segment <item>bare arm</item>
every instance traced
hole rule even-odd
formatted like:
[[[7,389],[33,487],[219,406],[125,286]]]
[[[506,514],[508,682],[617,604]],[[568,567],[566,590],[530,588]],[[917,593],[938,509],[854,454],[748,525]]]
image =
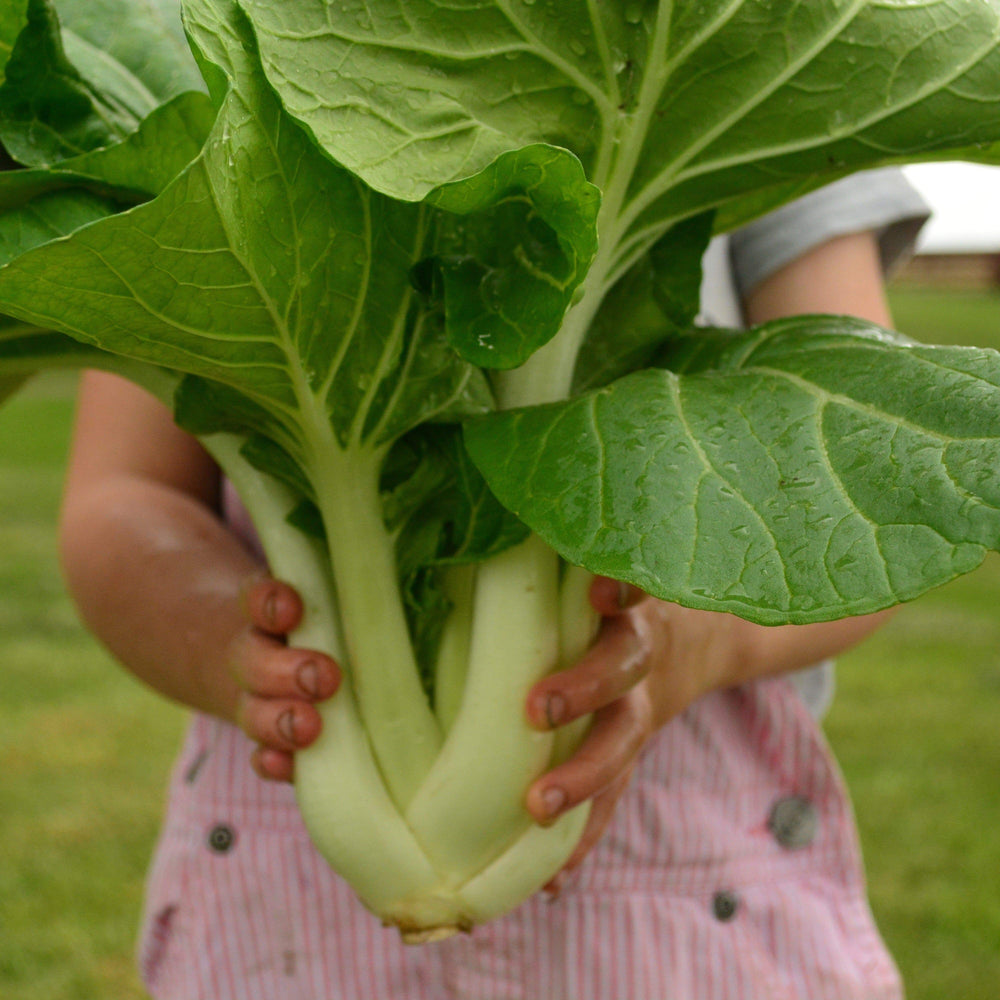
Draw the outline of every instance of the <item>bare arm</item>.
[[[169,698],[241,725],[251,737],[276,748],[278,776],[287,776],[291,758],[279,752],[307,744],[319,731],[319,716],[309,702],[333,694],[339,674],[329,657],[286,648],[281,636],[296,624],[302,608],[292,590],[267,580],[265,571],[216,515],[220,477],[216,466],[196,441],[176,428],[169,413],[157,401],[126,381],[101,373],[87,373],[83,377],[61,520],[60,545],[66,579],[84,619],[96,636],[138,677]]]

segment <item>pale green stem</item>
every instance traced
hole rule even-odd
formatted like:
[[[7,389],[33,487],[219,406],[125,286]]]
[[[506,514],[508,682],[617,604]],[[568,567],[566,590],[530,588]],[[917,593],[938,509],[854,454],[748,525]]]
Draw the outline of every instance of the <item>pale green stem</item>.
[[[504,409],[555,402],[569,397],[578,353],[606,290],[603,286],[600,260],[596,260],[588,276],[586,290],[580,300],[568,311],[557,335],[530,357],[518,368],[496,373],[493,377],[498,407]]]
[[[362,717],[388,788],[402,811],[430,769],[441,745],[441,731],[423,691],[400,595],[394,541],[384,523],[378,483],[381,455],[365,451],[345,452],[327,442],[321,467],[314,470],[315,486],[326,532],[350,669]]]
[[[476,571],[475,565],[461,565],[448,568],[445,575],[445,592],[453,606],[442,632],[435,669],[434,700],[435,711],[443,732],[449,731],[459,711],[464,690],[471,642]]]
[[[554,669],[558,656],[558,556],[535,536],[481,564],[477,570],[473,632],[462,706],[436,763],[407,811],[407,820],[435,866],[451,870],[457,886],[483,868],[517,838],[532,821],[524,805],[524,794],[531,781],[542,773],[549,760],[553,737],[530,727],[525,714],[525,696],[531,685]]]
[[[319,740],[296,754],[296,793],[304,821],[317,848],[353,887],[367,907],[387,921],[408,929],[418,924],[453,926],[468,919],[460,902],[440,891],[442,882],[410,832],[385,786],[359,714],[350,676],[346,674],[336,695],[320,706],[324,726]],[[288,638],[299,647],[322,650],[344,663],[344,650],[325,546],[287,523],[297,499],[285,486],[252,468],[240,455],[241,438],[219,434],[201,439],[229,477],[257,528],[273,574],[295,586],[305,602],[302,625]]]
[[[554,824],[546,828],[532,823],[520,837],[489,865],[472,877],[461,889],[461,897],[473,923],[483,923],[508,912],[544,886],[563,866],[573,852],[583,833],[590,811],[589,801],[567,812]]]
[[[560,668],[567,668],[578,662],[585,654],[595,639],[600,623],[600,618],[589,602],[589,589],[595,575],[582,567],[567,565],[564,569],[559,598]],[[556,765],[566,760],[576,751],[590,727],[592,717],[585,716],[557,729],[551,762]]]

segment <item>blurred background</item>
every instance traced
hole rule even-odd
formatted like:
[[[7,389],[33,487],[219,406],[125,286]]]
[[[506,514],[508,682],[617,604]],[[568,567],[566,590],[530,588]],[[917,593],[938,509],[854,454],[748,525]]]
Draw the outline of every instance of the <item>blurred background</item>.
[[[0,996],[6,1000],[129,1000],[146,996],[137,982],[132,953],[146,864],[156,836],[167,774],[186,717],[124,675],[84,633],[65,594],[56,565],[54,528],[73,403],[74,379],[58,375],[36,380],[0,413]],[[837,696],[826,728],[854,795],[876,918],[907,979],[910,1000],[997,1000],[1000,981],[1000,556],[991,556],[979,570],[903,608],[887,628],[839,664]],[[891,294],[897,329],[920,341],[1000,347],[1000,169],[948,164],[909,168],[912,178],[936,211],[913,261],[894,279]]]

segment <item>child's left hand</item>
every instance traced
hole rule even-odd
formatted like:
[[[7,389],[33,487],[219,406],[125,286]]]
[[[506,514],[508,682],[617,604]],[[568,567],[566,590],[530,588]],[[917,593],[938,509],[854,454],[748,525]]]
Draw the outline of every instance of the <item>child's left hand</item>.
[[[527,696],[527,719],[539,729],[552,729],[592,713],[594,722],[576,754],[535,781],[528,790],[525,805],[539,823],[552,823],[563,811],[591,799],[591,814],[580,841],[562,872],[575,868],[600,838],[644,748],[661,728],[704,695],[761,678],[805,668],[848,649],[880,626],[891,611],[806,625],[761,626],[727,613],[696,610],[656,599],[631,586],[601,576],[592,583],[589,600],[604,620],[596,641],[581,661],[536,683]],[[558,889],[562,871],[548,887]]]
[[[736,635],[748,624],[729,615],[697,611],[657,600],[630,586],[605,578],[597,578],[590,590],[591,603],[604,619],[598,637],[588,653],[574,666],[545,678],[533,687],[526,702],[529,721],[540,729],[551,729],[592,713],[594,722],[580,747],[571,758],[539,778],[528,791],[526,805],[538,823],[549,823],[571,807],[591,799],[591,813],[583,836],[563,871],[576,867],[602,834],[630,778],[641,751],[664,724],[710,690],[737,681]],[[548,887],[555,890],[559,883],[559,875]]]

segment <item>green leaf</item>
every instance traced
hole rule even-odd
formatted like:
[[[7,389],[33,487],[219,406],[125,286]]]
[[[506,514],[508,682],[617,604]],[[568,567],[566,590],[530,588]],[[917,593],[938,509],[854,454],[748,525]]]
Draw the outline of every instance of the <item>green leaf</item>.
[[[385,506],[388,523],[400,533],[397,545],[401,570],[405,575],[421,567],[451,565],[482,561],[524,540],[529,530],[496,500],[479,471],[471,462],[458,429],[452,426],[424,426],[400,441],[391,453],[387,470],[393,477],[386,485],[391,487]],[[434,540],[429,548],[417,539]]]
[[[137,126],[139,119],[153,110],[156,102],[143,100],[145,94],[141,90],[129,95],[129,100],[123,104],[84,77],[67,55],[57,13],[50,0],[28,0],[28,25],[18,38],[6,68],[6,80],[0,91],[0,138],[9,153],[24,165],[44,166],[121,139]]]
[[[354,0],[328,7],[320,0],[285,4],[240,0],[256,30],[265,70],[289,111],[297,116],[330,154],[377,187],[401,198],[418,200],[440,185],[476,174],[505,152],[541,142],[575,151],[585,163],[593,163],[600,136],[594,106],[607,107],[608,115],[618,118],[619,77],[639,35],[626,26],[617,6],[575,2],[537,5],[482,2],[444,6],[428,1],[373,6]],[[595,10],[600,12],[598,25],[591,21]]]
[[[352,438],[375,445],[395,438],[423,419],[480,411],[492,404],[483,377],[446,348],[439,322],[408,279],[411,266],[426,255],[431,209],[393,202],[373,193],[319,153],[301,130],[290,125],[254,64],[253,46],[238,12],[225,3],[190,5],[190,27],[204,57],[217,58],[232,88],[201,156],[154,201],[79,230],[69,238],[22,255],[0,271],[0,298],[6,311],[121,354],[232,387],[267,410],[304,452],[303,422],[322,419],[331,423],[342,442]]]
[[[116,203],[84,191],[56,191],[39,195],[22,206],[0,214],[0,264],[5,264],[27,251],[74,231],[82,226],[115,213],[119,207]]]
[[[161,191],[198,155],[213,124],[214,113],[206,95],[189,91],[156,109],[122,142],[62,161],[50,168],[28,168],[0,172],[0,210],[20,206],[40,194],[68,188],[84,188],[95,194],[108,196],[131,203],[153,197]]]
[[[6,65],[18,36],[27,23],[27,0],[7,0],[0,8],[0,84],[4,82]]]
[[[0,171],[0,263],[8,262],[28,250],[71,233],[89,223],[117,214],[122,208],[121,199],[132,202],[154,196],[199,153],[211,124],[212,109],[204,94],[188,92],[157,109],[124,142],[61,162],[55,168]]]
[[[181,380],[173,401],[175,420],[179,426],[193,435],[206,436],[223,432],[243,437],[245,441],[241,449],[242,456],[254,467],[290,487],[296,495],[310,501],[315,500],[315,492],[307,474],[293,456],[297,445],[296,437],[289,434],[283,422],[275,418],[266,406],[259,404],[232,386],[190,375]]]
[[[447,593],[447,567],[481,562],[527,539],[530,530],[496,500],[466,452],[457,426],[423,426],[400,440],[389,454],[383,474],[384,514],[391,529],[396,532],[396,559],[408,625],[425,690],[433,701],[435,667],[442,631],[453,604]]]
[[[573,386],[574,394],[599,387],[651,363],[664,342],[690,330],[699,311],[702,276],[702,259],[712,233],[714,214],[709,212],[678,223],[651,248],[650,252],[628,271],[606,295],[590,326],[576,363]]]
[[[578,160],[565,151],[546,146],[532,146],[504,155],[468,182],[443,186],[427,201],[461,217],[441,221],[434,260],[441,273],[449,342],[464,358],[484,368],[514,368],[557,334],[562,320],[597,251],[596,221],[600,203],[599,191],[586,181]]]
[[[645,370],[571,402],[490,415],[467,427],[467,448],[497,497],[573,563],[635,584],[658,596],[694,607],[727,610],[761,623],[808,622],[868,612],[908,599],[975,567],[1000,537],[1000,354],[981,349],[921,347],[856,321],[827,317],[798,318],[769,324],[746,335],[717,336],[715,366],[689,359],[692,374]]]
[[[100,367],[101,352],[59,333],[31,328],[3,317],[0,326],[0,379],[16,381],[29,377],[39,371],[51,368],[65,368]]]
[[[0,405],[17,393],[27,380],[26,377],[4,376],[0,375]]]
[[[96,66],[103,64],[106,73],[101,84],[113,86],[122,99],[128,91],[144,91],[150,93],[155,104],[160,105],[186,91],[204,91],[205,87],[182,27],[180,0],[55,0],[67,36],[67,51],[81,70],[85,62],[76,60],[75,51],[87,46],[86,66],[94,68],[93,80],[98,81]]]
[[[444,5],[432,0],[406,0],[381,7],[364,2],[240,0],[255,26],[266,72],[285,105],[327,151],[376,187],[401,198],[419,199],[442,184],[473,176],[504,153],[539,142],[564,147],[576,154],[608,203],[600,237],[613,247],[619,271],[635,260],[678,218],[727,205],[720,222],[749,218],[741,199],[753,199],[758,213],[822,181],[899,159],[980,155],[977,146],[1000,139],[1000,10],[994,2],[886,3],[881,0],[820,0],[808,3],[711,0],[701,3],[644,2],[604,4],[574,0],[551,4],[490,0]]]
[[[0,316],[0,404],[28,379],[42,370],[97,368],[112,372],[131,379],[165,401],[170,398],[176,381],[170,374],[148,366],[137,365],[124,359],[79,342],[65,335],[19,322],[9,317]]]
[[[119,0],[63,0],[58,9],[50,0],[27,0],[27,27],[21,32],[6,67],[6,79],[0,90],[0,140],[15,159],[28,166],[45,167],[122,140],[159,106],[189,89],[204,89],[189,49],[180,47],[179,6],[172,2],[129,4]]]

